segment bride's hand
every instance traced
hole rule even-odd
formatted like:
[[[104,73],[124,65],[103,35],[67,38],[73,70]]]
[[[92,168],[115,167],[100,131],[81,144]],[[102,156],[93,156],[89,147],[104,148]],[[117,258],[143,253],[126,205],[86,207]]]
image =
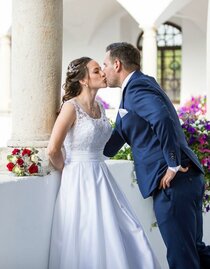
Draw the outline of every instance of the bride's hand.
[[[165,189],[170,187],[170,184],[174,177],[175,177],[176,173],[176,172],[173,171],[168,168],[165,174],[161,180],[160,179],[159,189],[163,189],[161,188]],[[185,167],[180,166],[180,167],[178,171],[185,173],[188,171],[189,167],[183,168]]]

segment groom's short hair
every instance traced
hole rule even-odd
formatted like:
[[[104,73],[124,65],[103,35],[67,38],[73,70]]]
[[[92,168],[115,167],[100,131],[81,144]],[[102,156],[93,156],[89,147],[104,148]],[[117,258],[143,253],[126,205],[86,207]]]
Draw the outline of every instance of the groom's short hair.
[[[112,43],[106,47],[106,52],[110,51],[110,58],[114,61],[115,58],[119,59],[122,63],[125,69],[130,71],[131,70],[140,70],[140,51],[135,47],[131,44],[126,42],[115,42],[117,43]]]

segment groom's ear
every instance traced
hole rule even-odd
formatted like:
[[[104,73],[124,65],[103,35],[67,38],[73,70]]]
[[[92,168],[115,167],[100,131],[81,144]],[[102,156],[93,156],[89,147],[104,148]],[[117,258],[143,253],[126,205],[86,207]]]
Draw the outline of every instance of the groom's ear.
[[[117,73],[118,72],[122,69],[122,63],[121,62],[117,57],[114,62],[114,66]]]

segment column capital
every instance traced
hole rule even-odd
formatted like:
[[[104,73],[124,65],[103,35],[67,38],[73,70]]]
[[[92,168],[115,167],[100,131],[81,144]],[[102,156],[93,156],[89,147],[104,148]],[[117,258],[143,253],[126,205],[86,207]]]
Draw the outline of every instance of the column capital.
[[[157,28],[154,24],[148,25],[144,24],[146,25],[142,24],[138,26],[140,27],[138,28],[140,28],[144,31],[146,31],[157,32]]]

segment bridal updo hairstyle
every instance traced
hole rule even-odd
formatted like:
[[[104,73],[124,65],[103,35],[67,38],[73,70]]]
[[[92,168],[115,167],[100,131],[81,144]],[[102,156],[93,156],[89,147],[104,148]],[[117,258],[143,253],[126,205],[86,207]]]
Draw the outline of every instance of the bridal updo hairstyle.
[[[88,71],[87,66],[87,65],[92,59],[88,57],[83,57],[76,59],[71,62],[70,63],[67,70],[66,76],[66,80],[64,84],[63,83],[63,88],[65,92],[64,96],[62,98],[62,103],[64,103],[68,100],[77,96],[81,93],[82,89],[82,87],[79,81],[80,80],[84,79]]]

